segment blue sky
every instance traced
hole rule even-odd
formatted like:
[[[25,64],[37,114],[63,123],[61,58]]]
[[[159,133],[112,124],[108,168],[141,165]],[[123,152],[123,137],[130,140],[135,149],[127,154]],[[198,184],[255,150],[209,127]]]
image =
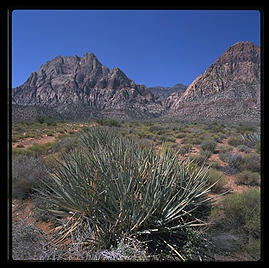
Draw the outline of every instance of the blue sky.
[[[260,12],[255,10],[146,10],[13,10],[12,15],[12,88],[24,83],[33,71],[38,71],[41,65],[57,56],[77,56],[81,57],[88,52],[93,52],[102,64],[109,68],[118,67],[131,79],[136,83],[148,86],[171,86],[177,83],[188,85],[200,74],[204,72],[225,50],[237,41],[250,41],[260,47]]]

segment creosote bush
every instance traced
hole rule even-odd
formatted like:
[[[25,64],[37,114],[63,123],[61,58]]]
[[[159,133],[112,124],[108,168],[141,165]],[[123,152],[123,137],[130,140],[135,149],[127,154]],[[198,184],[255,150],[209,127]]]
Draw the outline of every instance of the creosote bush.
[[[212,153],[214,152],[216,146],[216,142],[212,140],[207,140],[209,141],[204,141],[201,145],[202,150],[204,151],[208,151]]]
[[[254,172],[246,170],[245,170],[236,175],[236,180],[235,180],[237,184],[242,184],[251,186],[260,185],[260,176],[258,172]]]
[[[260,197],[260,190],[255,188],[251,188],[241,193],[234,193],[226,197],[222,202],[222,208],[227,222],[225,223],[230,225],[228,226],[233,226],[249,234],[253,237],[256,238],[260,237],[261,225],[261,221],[260,212],[261,208]]]
[[[225,191],[224,187],[227,183],[227,180],[222,172],[212,168],[210,168],[209,171],[209,184],[217,183],[212,187],[212,191],[216,193],[220,193]]]
[[[93,243],[97,248],[106,249],[116,245],[123,237],[129,237],[134,235],[162,241],[167,245],[171,237],[179,235],[183,237],[187,227],[192,227],[204,225],[204,221],[195,214],[201,207],[209,205],[208,193],[213,185],[208,185],[208,170],[198,166],[189,161],[178,161],[178,153],[164,147],[158,154],[153,147],[145,147],[134,141],[126,138],[113,131],[104,127],[94,127],[88,130],[86,129],[81,133],[79,141],[80,147],[61,157],[63,161],[58,161],[57,167],[51,171],[50,179],[43,180],[43,186],[39,190],[39,194],[55,207],[49,211],[59,217],[69,218],[68,223],[64,225],[55,241],[59,242],[70,236],[78,228],[83,228],[84,223],[90,226],[91,231],[83,243]]]
[[[41,177],[46,176],[46,169],[44,164],[40,158],[24,155],[18,155],[12,162],[12,198],[23,199],[27,198],[33,192],[33,188],[38,187]]]

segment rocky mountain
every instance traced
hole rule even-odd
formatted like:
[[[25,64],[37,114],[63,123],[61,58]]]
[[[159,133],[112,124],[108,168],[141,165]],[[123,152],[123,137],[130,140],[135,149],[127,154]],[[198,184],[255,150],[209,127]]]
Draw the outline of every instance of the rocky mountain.
[[[179,83],[171,87],[164,87],[160,86],[150,87],[148,88],[151,92],[154,95],[164,100],[169,96],[172,94],[177,93],[178,93],[178,97],[179,96],[186,90],[187,86]]]
[[[93,53],[87,53],[81,58],[77,56],[67,57],[59,56],[41,66],[37,72],[33,72],[24,84],[12,90],[13,115],[29,115],[31,110],[36,114],[48,111],[50,115],[60,118],[81,119],[92,117],[109,117],[123,119],[142,119],[156,117],[163,117],[200,120],[231,119],[239,121],[260,121],[260,101],[261,69],[260,48],[250,42],[238,42],[226,50],[204,73],[200,75],[187,87],[181,84],[170,87],[156,87],[148,88],[143,85],[138,85],[130,79],[118,68],[109,69],[101,64]]]
[[[170,105],[169,114],[175,116],[182,117],[203,118],[208,119],[213,118],[247,120],[257,120],[260,116],[260,94],[261,74],[260,70],[261,66],[260,52],[260,48],[251,42],[238,42],[233,45],[224,52],[204,73],[200,75],[192,82],[181,96],[169,96],[170,100]]]
[[[130,79],[118,68],[109,69],[101,64],[93,53],[87,53],[81,58],[77,56],[69,57],[63,57],[59,56],[41,66],[37,72],[33,72],[24,84],[18,87],[13,89],[12,100],[13,104],[28,106],[37,106],[46,107],[55,111],[64,117],[71,118],[78,117],[80,118],[92,116],[107,116],[121,118],[143,118],[160,116],[164,109],[161,101],[157,98],[143,85],[137,85]]]

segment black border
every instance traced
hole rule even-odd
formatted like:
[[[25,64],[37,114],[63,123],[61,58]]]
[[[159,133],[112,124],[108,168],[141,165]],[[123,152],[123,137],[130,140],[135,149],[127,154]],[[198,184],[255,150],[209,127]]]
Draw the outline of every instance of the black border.
[[[1,49],[3,66],[7,66],[1,71],[2,77],[1,82],[2,86],[1,95],[1,100],[3,103],[0,107],[2,121],[7,129],[7,133],[3,131],[2,124],[0,133],[1,145],[0,144],[1,159],[6,161],[1,161],[1,172],[7,174],[7,180],[2,178],[1,197],[3,200],[2,204],[7,204],[2,206],[1,211],[1,219],[7,218],[7,225],[1,223],[1,232],[5,238],[1,240],[4,245],[2,249],[2,260],[9,262],[18,262],[12,260],[11,243],[11,216],[12,200],[7,198],[11,195],[11,151],[12,147],[11,138],[12,118],[11,111],[11,80],[12,70],[11,66],[12,58],[12,12],[15,10],[79,10],[83,9],[96,10],[103,10],[107,9],[112,10],[256,10],[260,12],[261,19],[260,23],[261,27],[261,79],[261,164],[261,174],[262,178],[261,187],[262,209],[262,225],[261,242],[262,242],[260,263],[265,261],[264,242],[264,218],[265,220],[264,201],[265,196],[264,189],[264,119],[264,106],[265,102],[264,89],[264,4],[256,5],[239,5],[233,2],[232,4],[227,1],[223,4],[219,3],[210,4],[196,5],[189,4],[190,0],[175,6],[175,1],[170,4],[164,5],[160,4],[155,6],[145,4],[141,6],[136,1],[133,5],[129,2],[128,4],[100,5],[91,0],[91,5],[48,5],[36,5],[26,4],[24,0],[24,4],[11,4],[4,7],[0,11],[2,43]]]

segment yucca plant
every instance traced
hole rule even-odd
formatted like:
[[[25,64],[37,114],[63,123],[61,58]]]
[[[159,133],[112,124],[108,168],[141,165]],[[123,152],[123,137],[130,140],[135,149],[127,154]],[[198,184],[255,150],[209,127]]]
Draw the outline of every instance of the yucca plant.
[[[244,142],[244,144],[251,147],[256,145],[260,140],[260,133],[256,131],[256,132],[249,133],[247,132],[243,134],[241,134],[241,136]]]
[[[43,180],[43,186],[39,191],[42,197],[52,203],[55,208],[51,212],[58,216],[65,217],[69,220],[62,228],[57,238],[58,242],[68,237],[71,233],[85,225],[90,230],[87,242],[95,242],[99,247],[108,248],[121,238],[127,236],[148,234],[155,236],[183,232],[184,228],[198,226],[205,224],[202,220],[197,218],[195,213],[196,209],[209,202],[208,193],[213,185],[207,186],[208,173],[207,169],[199,167],[190,161],[179,161],[178,154],[166,148],[157,153],[153,147],[147,148],[141,146],[136,142],[120,135],[110,128],[98,127],[93,127],[82,132],[80,136],[80,146],[76,149],[62,157],[63,161],[58,161],[57,168],[51,171],[51,179]]]

